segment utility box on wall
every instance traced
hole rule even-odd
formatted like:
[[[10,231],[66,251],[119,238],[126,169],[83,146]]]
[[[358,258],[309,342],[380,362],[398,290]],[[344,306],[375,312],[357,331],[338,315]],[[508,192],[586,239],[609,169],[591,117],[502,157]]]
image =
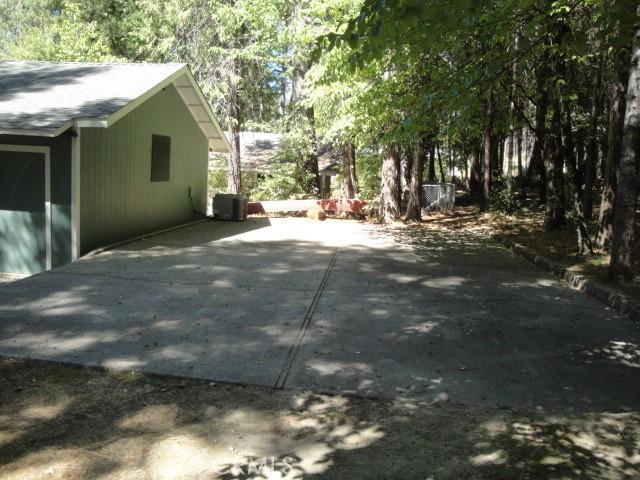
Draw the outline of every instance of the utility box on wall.
[[[241,195],[229,194],[216,194],[213,199],[213,212],[216,220],[244,221],[247,217],[248,209],[248,202]]]

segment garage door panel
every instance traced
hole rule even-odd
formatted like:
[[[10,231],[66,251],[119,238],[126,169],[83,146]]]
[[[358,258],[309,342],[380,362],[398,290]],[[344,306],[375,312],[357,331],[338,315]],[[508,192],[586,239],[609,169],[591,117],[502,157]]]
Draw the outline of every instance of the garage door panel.
[[[46,225],[45,202],[45,166],[44,155],[39,153],[4,151],[0,150],[0,272],[17,273],[36,273],[46,268]]]

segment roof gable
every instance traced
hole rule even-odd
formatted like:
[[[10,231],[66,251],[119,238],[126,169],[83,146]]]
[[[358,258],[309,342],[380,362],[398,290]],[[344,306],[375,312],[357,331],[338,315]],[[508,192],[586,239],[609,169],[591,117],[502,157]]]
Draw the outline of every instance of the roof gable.
[[[229,145],[214,118],[210,108],[186,65],[174,63],[166,64],[131,63],[64,63],[21,61],[0,62],[0,133],[51,136],[55,136],[73,125],[84,127],[108,127],[121,118],[134,108],[171,83],[175,83],[183,99],[208,139],[212,149],[219,151],[229,151]],[[186,88],[189,88],[195,100],[185,99]]]

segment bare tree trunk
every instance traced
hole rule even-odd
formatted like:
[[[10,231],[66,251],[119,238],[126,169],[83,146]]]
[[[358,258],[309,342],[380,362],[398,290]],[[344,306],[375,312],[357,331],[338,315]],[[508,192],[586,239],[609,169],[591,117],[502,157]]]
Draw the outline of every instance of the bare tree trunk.
[[[600,103],[601,75],[603,59],[600,55],[597,67],[595,80],[592,93],[592,106],[590,115],[589,130],[589,141],[588,143],[584,176],[585,185],[584,190],[584,214],[586,219],[591,219],[592,215],[593,207],[594,186],[596,174],[598,148],[597,147],[597,140],[598,118],[600,114],[601,102]]]
[[[396,220],[400,219],[400,209],[399,198],[400,194],[399,177],[399,153],[396,146],[390,146],[383,160],[381,176],[381,191],[379,217],[384,222]]]
[[[513,129],[512,129],[508,138],[507,161],[507,187],[510,193],[513,189],[513,162],[512,160],[515,155],[515,133]]]
[[[409,148],[405,149],[404,148],[400,158],[400,172],[401,204],[405,205],[408,200],[410,185],[411,174],[410,167],[410,157],[411,153]]]
[[[311,145],[311,150],[304,160],[303,169],[306,174],[304,189],[312,196],[319,198],[321,190],[318,162],[318,145],[315,122],[315,111],[313,106],[303,107],[300,103],[304,96],[304,79],[308,70],[308,64],[302,63],[295,66],[291,89],[291,108],[295,109],[306,117],[309,127],[309,138]]]
[[[547,81],[548,71],[544,62],[536,71],[537,102],[535,116],[535,128],[533,144],[528,164],[527,175],[527,183],[531,180],[534,169],[538,172],[540,178],[539,195],[539,201],[541,205],[546,204],[547,190],[547,183],[543,149],[544,145],[546,130],[546,118],[548,107],[548,100]],[[541,61],[545,62],[549,60],[544,56]]]
[[[469,188],[471,193],[476,196],[480,196],[482,185],[482,181],[481,177],[482,175],[480,159],[480,147],[476,144],[472,149],[469,158],[470,167],[470,171]]]
[[[512,87],[510,93],[510,116],[512,124],[510,128],[507,173],[507,187],[509,192],[512,192],[514,184],[513,177],[513,159],[515,155],[516,125],[513,125],[516,113],[516,89],[518,74],[518,65],[515,59],[512,63],[512,69],[511,73],[512,79]],[[520,34],[516,30],[513,41],[514,57],[517,56],[519,49],[519,40]],[[520,156],[517,160],[520,161]]]
[[[310,194],[319,198],[321,190],[318,161],[318,145],[315,124],[315,118],[314,107],[312,106],[305,109],[305,114],[309,123],[310,129],[310,137],[312,148],[305,161],[304,165],[304,169],[310,177],[310,181],[307,187],[307,190]]]
[[[505,147],[506,140],[504,136],[498,136],[494,139],[497,145],[497,158],[495,164],[498,175],[502,176],[504,171]]]
[[[545,213],[545,228],[548,232],[566,225],[565,210],[563,161],[561,135],[561,119],[560,102],[557,94],[554,100],[551,133],[549,140],[550,145],[548,162],[548,190]]]
[[[411,171],[408,200],[405,221],[421,221],[422,195],[422,180],[424,164],[424,150],[419,136],[413,143],[412,154]]]
[[[241,125],[240,124],[240,111],[238,93],[238,82],[236,66],[234,65],[231,69],[228,80],[228,111],[229,129],[232,151],[229,157],[228,164],[227,187],[229,192],[235,194],[241,194],[242,190],[241,175],[240,134]]]
[[[615,203],[616,181],[616,173],[620,155],[622,133],[624,124],[626,104],[626,89],[628,81],[629,69],[626,56],[620,55],[617,62],[617,77],[613,85],[612,92],[611,106],[609,116],[607,141],[608,145],[604,165],[604,184],[600,206],[596,242],[599,247],[609,249],[613,239],[613,227]]]
[[[444,169],[442,161],[439,142],[436,142],[436,146],[438,163],[441,183],[445,183],[446,182]]]
[[[562,105],[564,112],[564,121],[562,125],[563,134],[562,143],[563,154],[567,171],[571,179],[574,216],[574,221],[576,226],[578,246],[578,255],[584,255],[593,254],[592,244],[589,236],[584,214],[583,209],[583,201],[581,193],[582,182],[576,166],[576,159],[574,155],[574,147],[572,127],[571,114],[569,103],[565,99]]]
[[[435,162],[435,144],[431,142],[429,149],[429,154],[428,177],[428,181],[432,183],[436,183]]]
[[[518,182],[522,183],[522,130],[520,127],[516,136],[516,154],[518,158]]]
[[[352,199],[355,197],[357,189],[357,184],[355,164],[355,146],[351,143],[347,143],[343,149],[343,193],[345,198]]]
[[[490,189],[491,187],[491,172],[493,156],[495,148],[493,141],[494,141],[493,130],[493,118],[494,114],[493,107],[493,95],[491,91],[486,103],[486,116],[483,142],[484,146],[483,165],[483,184],[480,207],[482,211],[486,211],[488,209]]]
[[[616,200],[613,229],[613,239],[609,272],[610,276],[614,278],[620,275],[628,279],[633,278],[632,263],[632,252],[634,236],[636,201],[637,203],[637,182],[636,159],[640,146],[640,27],[635,33],[635,37],[627,90],[627,100],[622,138],[620,162],[618,167]]]

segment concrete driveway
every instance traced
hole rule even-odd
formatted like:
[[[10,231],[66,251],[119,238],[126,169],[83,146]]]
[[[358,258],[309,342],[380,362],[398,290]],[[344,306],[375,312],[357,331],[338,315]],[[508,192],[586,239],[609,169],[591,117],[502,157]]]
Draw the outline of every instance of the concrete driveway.
[[[549,277],[524,260],[489,241],[469,233],[432,232],[412,245],[400,245],[380,229],[350,221],[319,222],[305,219],[252,219],[243,223],[208,222],[175,231],[85,259],[58,270],[44,273],[0,287],[0,354],[202,378],[219,381],[371,396],[460,402],[503,407],[526,406],[552,409],[633,410],[640,408],[640,333],[637,325],[612,313],[599,303]]]

